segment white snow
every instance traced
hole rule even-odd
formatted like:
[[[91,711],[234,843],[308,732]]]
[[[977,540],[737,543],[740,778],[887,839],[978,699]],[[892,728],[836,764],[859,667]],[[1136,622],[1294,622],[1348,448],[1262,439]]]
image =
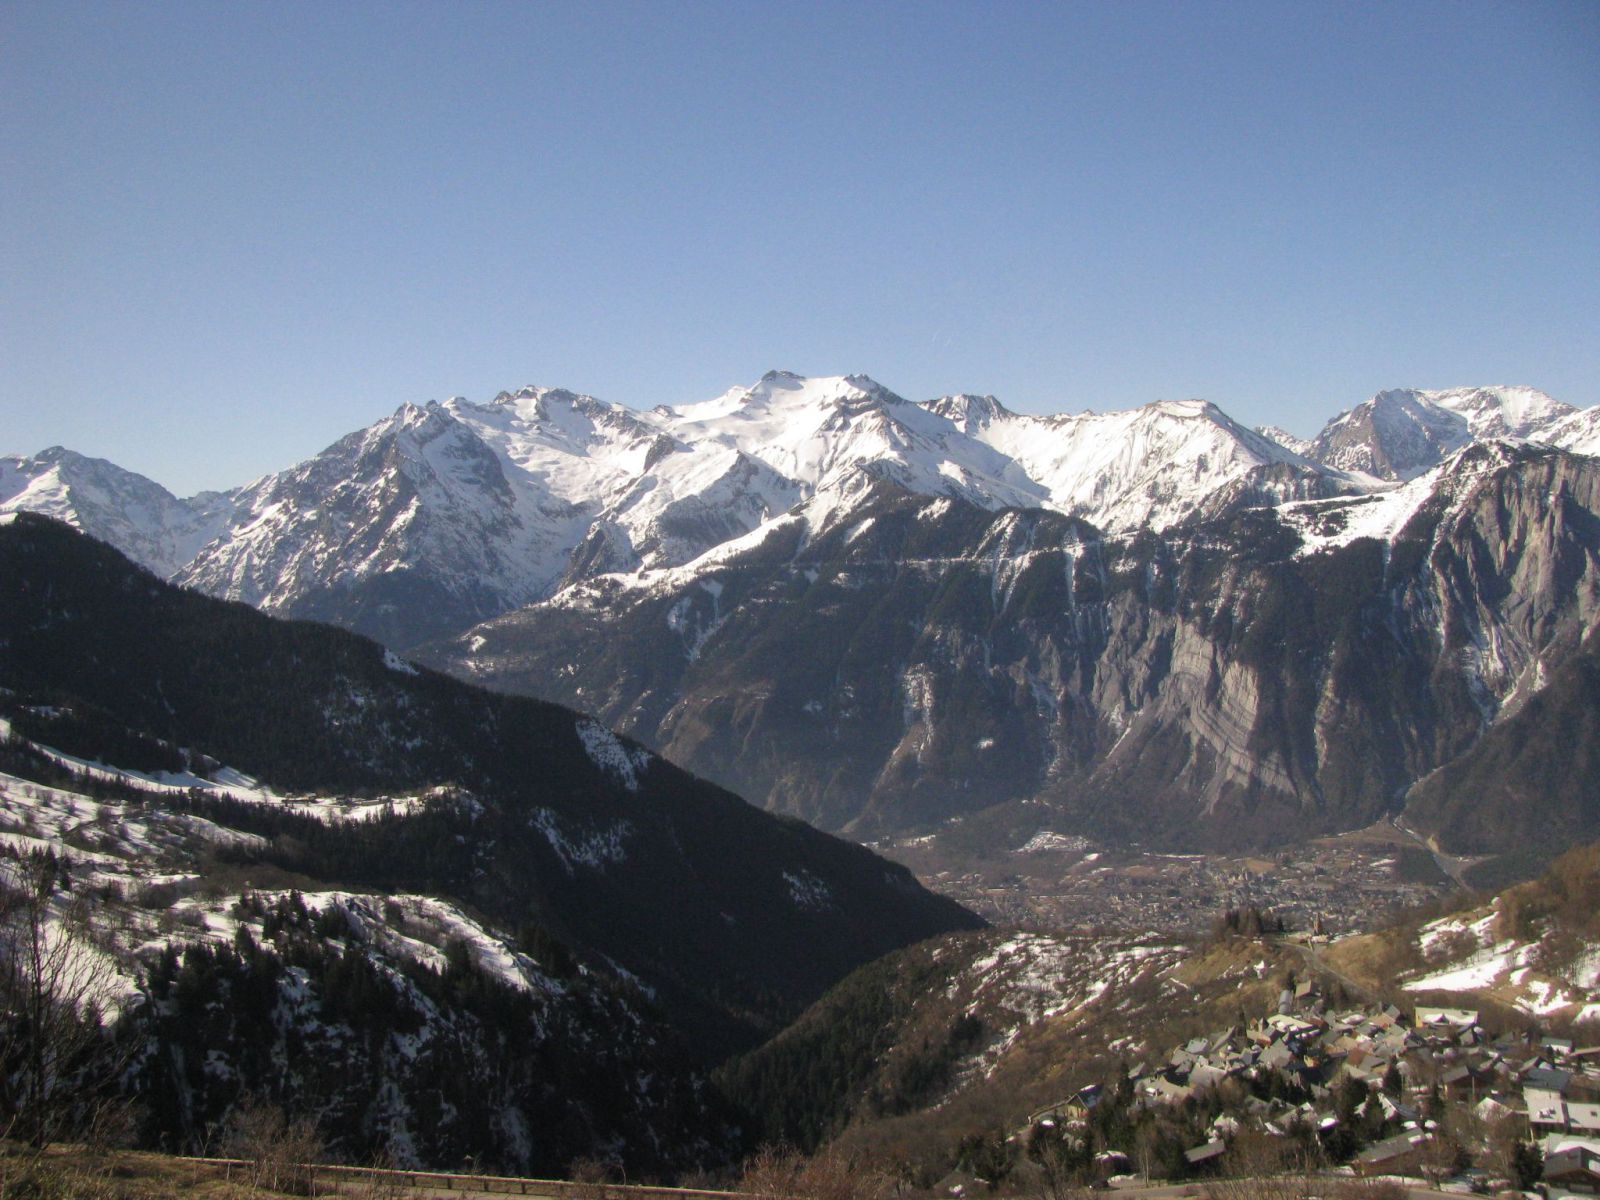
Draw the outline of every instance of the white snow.
[[[817,911],[829,910],[835,906],[831,889],[825,881],[809,870],[801,869],[795,872],[785,871],[781,874],[788,887],[788,894],[793,904],[802,909]]]
[[[400,658],[386,647],[383,652],[385,667],[390,670],[407,676],[416,676],[421,673],[411,664]]]
[[[1082,852],[1088,850],[1091,844],[1086,838],[1074,835],[1065,835],[1049,831],[1042,831],[1032,836],[1028,841],[1013,852],[1017,854],[1027,854],[1044,851]]]
[[[1181,947],[1150,940],[1017,933],[996,942],[988,953],[974,960],[952,981],[947,994],[970,1015],[985,1014],[986,1025],[1008,1029],[980,1050],[963,1069],[962,1074],[987,1074],[1011,1044],[1031,1025],[1070,1016],[1096,1001],[1114,987],[1120,992],[1140,976],[1164,977],[1184,960],[1187,952]]]
[[[1491,454],[1469,454],[1470,447],[1452,454],[1437,465],[1402,484],[1394,485],[1374,481],[1374,493],[1324,500],[1289,502],[1276,510],[1300,534],[1303,543],[1297,553],[1302,556],[1349,544],[1362,537],[1392,542],[1416,513],[1434,496],[1463,497],[1509,459],[1511,443],[1503,439],[1488,442]]]
[[[1419,931],[1417,944],[1423,959],[1437,959],[1448,952],[1453,959],[1403,986],[1410,991],[1492,992],[1496,999],[1537,1017],[1573,1010],[1596,998],[1593,993],[1600,961],[1600,951],[1586,950],[1561,969],[1550,967],[1541,942],[1494,938],[1498,914],[1497,904],[1486,909],[1432,921]]]
[[[625,840],[634,830],[628,821],[618,821],[603,828],[581,832],[564,830],[560,816],[548,808],[537,808],[530,817],[530,823],[544,835],[570,875],[580,866],[599,870],[610,864],[626,862]]]
[[[589,718],[580,718],[576,724],[576,731],[592,761],[623,784],[631,792],[638,792],[640,774],[645,771],[653,760],[653,755],[641,748],[628,749],[614,733]]]
[[[1510,947],[1504,947],[1476,955],[1466,963],[1413,980],[1404,985],[1407,991],[1469,991],[1487,988],[1509,973],[1516,963]]]

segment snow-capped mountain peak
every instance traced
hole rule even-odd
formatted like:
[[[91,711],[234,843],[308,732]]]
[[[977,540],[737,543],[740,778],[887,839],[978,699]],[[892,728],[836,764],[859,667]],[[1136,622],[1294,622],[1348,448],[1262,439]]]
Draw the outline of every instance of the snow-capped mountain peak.
[[[1538,438],[1539,433],[1576,410],[1529,387],[1499,386],[1437,390],[1389,389],[1331,420],[1313,443],[1309,455],[1320,463],[1380,479],[1399,481],[1415,478],[1470,442],[1490,438]]]
[[[1008,420],[1016,415],[1006,408],[992,395],[978,395],[963,393],[943,397],[926,403],[928,410],[949,420],[963,432],[970,435],[996,421]]]
[[[1309,455],[1312,444],[1312,440],[1299,437],[1280,427],[1272,425],[1257,426],[1255,432],[1302,457]]]
[[[1591,456],[1600,456],[1600,407],[1574,411],[1538,431],[1536,439],[1574,452]]]
[[[341,622],[401,647],[540,599],[593,575],[676,569],[790,516],[815,537],[890,491],[963,500],[984,509],[1043,508],[1080,518],[1110,536],[1166,527],[1223,507],[1321,499],[1415,477],[1474,439],[1512,435],[1600,449],[1594,423],[1532,388],[1386,391],[1335,419],[1314,443],[1243,427],[1208,400],[1166,400],[1123,411],[1049,416],[1019,415],[989,395],[961,394],[913,404],[864,374],[812,377],[776,369],[710,400],[638,411],[563,388],[529,384],[479,404],[463,398],[405,404],[303,463],[224,495],[179,501],[147,480],[58,448],[30,459],[0,459],[0,506],[53,512],[129,551],[166,576],[274,611]]]
[[[0,512],[27,510],[44,513],[120,547],[153,570],[170,576],[224,529],[232,510],[230,496],[205,492],[185,502],[152,481],[109,462],[54,445],[33,457],[0,456]]]

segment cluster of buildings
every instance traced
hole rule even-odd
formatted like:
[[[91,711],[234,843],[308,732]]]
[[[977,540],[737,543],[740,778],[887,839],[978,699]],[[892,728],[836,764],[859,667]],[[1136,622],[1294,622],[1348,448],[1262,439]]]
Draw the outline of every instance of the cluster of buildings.
[[[1196,1169],[1225,1153],[1226,1139],[1250,1119],[1272,1134],[1307,1125],[1325,1136],[1338,1128],[1334,1090],[1342,1078],[1354,1078],[1370,1086],[1367,1104],[1381,1107],[1382,1122],[1374,1115],[1368,1126],[1400,1131],[1361,1150],[1352,1164],[1360,1175],[1421,1175],[1443,1104],[1454,1103],[1474,1112],[1484,1125],[1513,1130],[1519,1140],[1541,1142],[1550,1194],[1600,1194],[1600,1048],[1576,1048],[1570,1040],[1517,1033],[1490,1036],[1473,1010],[1417,1006],[1409,1018],[1395,1007],[1328,1012],[1310,984],[1282,993],[1275,1012],[1175,1047],[1165,1061],[1137,1064],[1128,1071],[1136,1106],[1175,1105],[1235,1078],[1247,1086],[1233,1091],[1233,1102],[1213,1124],[1210,1139],[1188,1150],[1188,1162]],[[1103,1095],[1098,1084],[1032,1115],[1028,1126],[1084,1124]]]
[[[1297,928],[1311,929],[1320,922],[1333,935],[1369,924],[1373,914],[1413,907],[1440,894],[1440,883],[1410,878],[1397,852],[1371,846],[1320,845],[1303,852],[1282,852],[1271,859],[1107,851],[1080,856],[1051,851],[1014,855],[966,873],[938,870],[915,854],[915,847],[886,845],[879,848],[913,867],[930,887],[975,909],[996,923],[1026,928],[1069,929],[1090,925],[1097,929],[1207,931],[1216,913],[1230,907],[1270,909]]]

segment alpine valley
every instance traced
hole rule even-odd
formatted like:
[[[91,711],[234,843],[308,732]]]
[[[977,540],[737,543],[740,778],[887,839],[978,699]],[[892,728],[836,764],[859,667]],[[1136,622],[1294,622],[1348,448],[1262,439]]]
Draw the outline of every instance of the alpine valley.
[[[673,1173],[724,1163],[739,1144],[733,1118],[706,1083],[711,1066],[773,1034],[845,973],[918,939],[983,923],[870,851],[752,807],[575,713],[541,701],[498,695],[412,666],[370,640],[325,625],[280,620],[162,582],[112,549],[48,518],[22,513],[0,525],[0,994],[8,1007],[30,986],[66,1006],[57,1037],[36,1036],[51,1067],[31,1084],[6,1040],[5,1128],[37,1139],[81,1126],[96,1075],[60,1047],[84,1010],[120,1013],[115,1081],[138,1095],[139,1141],[192,1153],[216,1148],[249,1100],[312,1116],[330,1151],[347,1162],[383,1153],[405,1164],[458,1164],[465,1156],[506,1171],[561,1173],[576,1159],[601,1155],[631,1169]]]
[[[1503,859],[1501,874],[1527,873],[1571,841],[1600,834],[1600,772],[1594,771],[1600,592],[1600,409],[1576,410],[1528,387],[1383,392],[1335,418],[1312,440],[1243,427],[1209,402],[1162,402],[1125,412],[1033,418],[969,394],[913,404],[863,376],[811,379],[776,372],[706,403],[638,412],[565,391],[529,387],[485,403],[409,404],[304,463],[231,492],[178,500],[147,480],[61,449],[0,461],[0,507],[48,512],[116,546],[172,581],[276,614],[335,622],[463,679],[568,705],[766,808],[883,845],[929,836],[980,848],[1021,845],[1041,832],[1168,850],[1274,846],[1394,818],[1442,851]]]
[[[1177,1095],[1120,1058],[1271,1053],[1301,1071],[1266,1011],[1325,993],[1349,1045],[1421,1056],[1377,1004],[1485,978],[1507,1019],[1600,1017],[1591,954],[1595,851],[1558,855],[1600,835],[1600,412],[1577,410],[1527,387],[1383,392],[1335,418],[1313,439],[1243,427],[1209,402],[1162,402],[1122,413],[1027,417],[977,395],[911,403],[867,378],[770,375],[709,402],[640,412],[550,388],[402,408],[306,462],[231,491],[178,499],[150,480],[61,448],[0,460],[0,936],[34,933],[99,982],[80,1006],[116,1069],[53,1068],[15,1105],[32,1140],[85,1126],[96,1089],[139,1096],[137,1142],[192,1152],[219,1148],[256,1105],[311,1116],[330,1156],[561,1175],[585,1158],[668,1178],[726,1168],[762,1138],[881,1151],[929,1183],[956,1163],[1016,1156],[1005,1131],[1089,1081],[1110,1078],[1125,1117],[1137,1086]],[[1473,909],[1375,934],[1384,906],[1537,875]],[[1111,1145],[1183,1162],[1217,1114],[1193,1105]],[[1284,917],[1315,926],[1332,887],[1359,938],[1335,955],[1272,936]],[[995,931],[961,899],[993,917],[1048,875],[1076,909]],[[1363,1137],[1394,1131],[1402,1118],[1369,1104]],[[1152,904],[1117,890],[1142,879],[1162,896]],[[1276,1083],[1262,1110],[1290,1120]]]

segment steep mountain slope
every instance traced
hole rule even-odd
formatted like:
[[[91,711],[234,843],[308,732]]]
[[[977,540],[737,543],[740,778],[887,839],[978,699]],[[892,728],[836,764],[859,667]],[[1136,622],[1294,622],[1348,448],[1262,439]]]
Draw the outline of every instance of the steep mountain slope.
[[[1507,449],[1497,436],[1593,451],[1595,419],[1525,387],[1385,392],[1334,421],[1304,455],[1200,402],[1164,402],[1121,413],[1025,418],[980,395],[912,404],[863,376],[811,379],[775,372],[710,402],[638,413],[560,390],[529,388],[482,405],[459,400],[402,409],[306,463],[227,495],[180,502],[132,477],[91,487],[71,481],[115,472],[57,456],[5,468],[13,505],[43,506],[135,545],[167,567],[214,531],[177,578],[276,612],[341,623],[405,648],[514,612],[426,650],[428,660],[472,679],[585,707],[770,806],[861,836],[921,829],[1001,805],[1014,805],[997,829],[1027,837],[1028,803],[1043,800],[1085,833],[1151,843],[1269,841],[1363,822],[1394,809],[1410,784],[1456,759],[1524,702],[1588,622],[1589,485],[1555,470],[1558,513],[1515,486],[1435,550],[1420,531],[1488,471],[1533,474],[1540,451]],[[1419,795],[1418,813],[1449,807]]]
[[[237,518],[226,536],[214,541],[174,577],[179,583],[286,615],[333,621],[395,644],[458,627],[463,619],[483,619],[540,596],[563,571],[568,553],[586,525],[582,513],[513,475],[496,452],[442,406],[405,406],[384,421],[348,437],[304,464],[258,481],[236,494]]]
[[[0,457],[0,512],[31,511],[55,517],[115,546],[165,577],[174,573],[226,528],[234,507],[230,495],[207,492],[184,502],[149,480],[106,461],[86,457],[56,446],[30,458],[15,456]]]
[[[1409,919],[1387,929],[1339,942],[1325,953],[1329,964],[1376,987],[1394,988],[1430,1003],[1491,1005],[1568,1027],[1576,1022],[1600,1022],[1600,844],[1570,847],[1536,877],[1433,920]]]
[[[0,528],[0,684],[33,711],[29,735],[65,750],[93,754],[106,731],[132,730],[136,745],[156,739],[247,773],[281,793],[338,789],[413,795],[444,787],[444,799],[379,823],[322,825],[279,804],[227,809],[236,824],[269,839],[262,858],[333,883],[446,894],[505,924],[534,919],[587,953],[606,957],[642,980],[708,1057],[768,1030],[849,969],[917,938],[978,923],[968,912],[923,891],[902,868],[794,822],[775,820],[572,712],[544,703],[493,695],[414,668],[367,640],[323,626],[282,622],[163,584],[105,547],[50,521],[24,514]]]
[[[1312,444],[1311,440],[1297,436],[1278,426],[1260,426],[1255,429],[1258,434],[1303,457],[1309,454]]]
[[[1510,849],[1503,859],[1473,872],[1474,883],[1486,885],[1524,876],[1567,847],[1589,838],[1600,825],[1600,744],[1593,735],[1600,710],[1600,637],[1591,623],[1576,645],[1542,656],[1532,676],[1512,698],[1515,709],[1491,726],[1475,745],[1418,782],[1407,795],[1406,818],[1448,852],[1461,855],[1490,855]],[[1508,842],[1507,830],[1517,830],[1518,839]]]
[[[1600,407],[1577,411],[1541,429],[1538,435],[1539,439],[1572,451],[1593,456],[1600,456]]]
[[[675,1032],[639,989],[600,959],[581,960],[537,923],[500,931],[455,902],[417,894],[353,892],[286,875],[263,860],[261,835],[197,815],[184,789],[111,768],[77,766],[9,730],[0,740],[0,888],[6,899],[0,937],[29,932],[14,887],[48,881],[42,928],[52,946],[67,946],[93,973],[50,973],[59,988],[119,1019],[112,1075],[138,1100],[135,1125],[142,1144],[196,1153],[217,1152],[243,1106],[272,1104],[316,1121],[319,1138],[336,1157],[363,1162],[382,1154],[405,1165],[459,1166],[465,1157],[512,1172],[561,1173],[575,1159],[605,1151],[635,1170],[677,1171],[724,1160],[733,1148],[727,1117]],[[320,805],[327,822],[360,820],[361,809],[328,797]]]
[[[1306,451],[1308,458],[1328,466],[1389,481],[1412,479],[1472,442],[1500,438],[1546,440],[1543,433],[1576,410],[1534,389],[1523,387],[1495,387],[1426,391],[1403,389],[1385,391],[1329,422]]]
[[[989,397],[956,396],[933,402],[928,409],[953,421],[962,432],[1003,454],[1041,489],[1037,505],[1087,520],[1109,535],[1124,535],[1146,528],[1161,530],[1185,519],[1219,492],[1232,487],[1275,481],[1275,502],[1350,489],[1349,481],[1328,474],[1268,437],[1240,426],[1214,405],[1203,401],[1160,402],[1121,412],[1040,418],[1014,415]]]
[[[1027,1187],[1029,1167],[1064,1132],[1078,1166],[1094,1179],[1094,1150],[1118,1152],[1099,1174],[1133,1168],[1162,1175],[1185,1170],[1184,1151],[1263,1127],[1276,1138],[1317,1129],[1323,1151],[1336,1160],[1403,1129],[1443,1075],[1465,1071],[1503,1104],[1571,1074],[1574,1090],[1582,1087],[1580,1064],[1526,1036],[1532,1029],[1569,1034],[1585,1046],[1600,1015],[1600,844],[1566,853],[1540,878],[1438,918],[1408,912],[1380,932],[1335,940],[1248,932],[1264,914],[1235,910],[1220,915],[1210,938],[991,932],[946,937],[900,951],[847,977],[781,1035],[718,1071],[719,1081],[773,1136],[808,1146],[829,1141],[844,1155],[865,1151],[907,1165],[931,1183],[956,1163],[985,1179],[1012,1170],[1009,1188]],[[1471,1030],[1415,1024],[1415,1004],[1481,1007]]]
[[[1026,1124],[1030,1114],[1140,1064],[1160,1065],[1174,1046],[1270,1009],[1286,977],[1304,966],[1297,954],[1255,940],[1219,944],[1152,937],[993,932],[943,938],[901,951],[848,977],[774,1040],[720,1070],[718,1080],[733,1099],[761,1121],[763,1136],[809,1146],[834,1139],[849,1150],[865,1150],[905,1163],[931,1181],[950,1168],[960,1148],[969,1152],[985,1141],[998,1143]]]
[[[1057,812],[1054,828],[1161,845],[1256,844],[1365,824],[1393,808],[1410,783],[1468,750],[1504,712],[1508,717],[1593,625],[1600,610],[1600,463],[1546,448],[1496,443],[1462,452],[1428,477],[1384,495],[1242,508],[1157,535],[1108,542],[1091,527],[1043,510],[992,512],[948,498],[929,500],[883,480],[819,531],[805,507],[751,537],[677,570],[598,578],[479,629],[424,656],[470,677],[583,705],[677,759],[777,808],[862,837],[927,828],[1003,804],[1015,805],[1013,838]],[[1578,709],[1579,735],[1593,739],[1595,718]]]

